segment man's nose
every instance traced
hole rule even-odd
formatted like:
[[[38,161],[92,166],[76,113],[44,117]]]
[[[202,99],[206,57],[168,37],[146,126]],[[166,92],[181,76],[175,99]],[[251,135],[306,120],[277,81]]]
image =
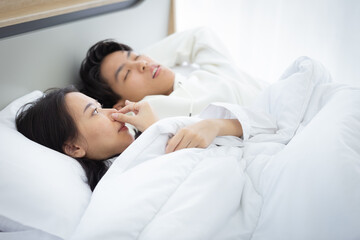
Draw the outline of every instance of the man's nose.
[[[148,65],[147,61],[143,60],[138,60],[140,61],[133,61],[132,66],[132,67],[137,69],[140,72],[144,72],[146,69]]]

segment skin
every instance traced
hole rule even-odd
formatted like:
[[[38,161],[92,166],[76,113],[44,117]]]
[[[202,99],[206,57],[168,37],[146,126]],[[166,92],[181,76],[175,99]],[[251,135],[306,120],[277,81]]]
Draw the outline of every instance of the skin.
[[[69,155],[76,158],[85,157],[96,160],[101,160],[109,158],[124,151],[134,140],[134,137],[129,132],[123,122],[115,121],[110,115],[118,111],[115,109],[102,109],[99,103],[95,100],[79,92],[74,92],[72,93],[68,93],[65,97],[65,103],[70,115],[75,122],[79,133],[77,139],[71,141],[67,141],[64,146],[65,152]]]
[[[155,115],[149,103],[147,102],[140,102],[136,103],[126,100],[125,103],[125,107],[124,107],[117,112],[112,114],[113,119],[114,119],[121,122],[125,122],[130,124],[136,127],[136,129],[142,132],[143,132],[150,126],[158,120],[158,119]],[[129,112],[132,112],[136,115],[128,115]]]
[[[169,140],[165,150],[166,153],[177,151],[186,148],[205,148],[209,146],[215,138],[217,136],[224,136],[228,135],[242,137],[243,133],[242,127],[240,123],[237,119],[206,119],[192,125],[187,126],[181,129]]]
[[[97,101],[79,92],[72,92],[65,95],[65,103],[70,115],[73,119],[80,135],[75,139],[67,141],[64,145],[64,150],[67,155],[77,158],[85,157],[95,160],[102,160],[107,159],[122,152],[134,141],[134,137],[128,130],[124,123],[132,124],[141,131],[145,131],[150,126],[158,120],[152,110],[150,105],[146,102],[142,102],[136,103],[128,101],[125,102],[125,107],[120,110],[112,109],[103,109]],[[168,153],[180,150],[186,148],[205,148],[209,146],[216,136],[220,136],[231,135],[241,137],[243,133],[241,123],[235,119],[206,119],[180,129],[173,137],[169,139],[165,152]],[[125,114],[133,111],[133,116]]]
[[[173,91],[173,87],[175,75],[173,71],[165,66],[159,64],[149,57],[144,55],[139,55],[134,52],[122,51],[116,51],[105,57],[100,67],[101,76],[104,79],[114,92],[121,96],[121,100],[113,107],[119,109],[125,106],[125,100],[129,100],[135,102],[142,100],[145,96],[152,95],[168,95]],[[159,71],[153,76],[153,70],[160,65]]]
[[[185,127],[179,130],[168,142],[164,153],[168,153],[180,150],[186,148],[205,148],[210,145],[216,136],[224,136],[229,135],[242,137],[243,133],[242,127],[240,123],[237,119],[207,119]],[[143,131],[152,124],[158,120],[154,115],[149,104],[145,102],[134,103],[127,100],[125,107],[117,112],[112,114],[112,117],[118,121],[126,122],[131,124]],[[135,112],[134,116],[125,115],[129,112]]]

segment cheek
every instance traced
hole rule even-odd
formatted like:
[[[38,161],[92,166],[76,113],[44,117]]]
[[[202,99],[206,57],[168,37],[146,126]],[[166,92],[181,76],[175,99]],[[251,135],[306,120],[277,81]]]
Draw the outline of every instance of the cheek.
[[[95,149],[101,142],[104,142],[105,136],[104,138],[105,133],[103,130],[102,132],[98,129],[92,129],[87,131],[81,135],[83,135],[85,142],[86,140],[87,149],[88,151],[91,150]]]
[[[119,148],[120,152],[122,152],[128,147],[129,147],[130,144],[134,142],[134,136],[132,135],[128,132],[124,132],[124,133],[119,135]]]
[[[174,72],[168,68],[164,68],[164,71],[163,78],[165,78],[165,81],[169,83],[169,82],[173,83],[175,76]]]
[[[124,90],[125,86],[123,86],[118,82],[115,83],[110,85],[110,87],[114,93],[115,92],[117,95],[122,96],[123,96],[123,93],[127,90]]]
[[[95,119],[92,120],[90,124],[85,124],[85,123],[80,126],[80,131],[81,133],[85,138],[88,142],[93,142],[102,139],[104,139],[115,130],[111,127],[110,121],[105,118],[106,117],[101,116],[94,116],[94,118],[97,117],[96,121],[94,121]]]
[[[129,79],[129,83],[128,81],[122,90],[123,94],[122,93],[123,98],[124,98],[131,101],[139,101],[141,100],[147,95],[146,92],[149,88],[150,87],[146,85],[144,80],[139,75],[138,77],[134,75],[132,79]]]
[[[121,147],[121,151],[124,151],[132,142],[133,144],[134,138],[135,137],[128,132],[123,132],[125,133],[120,136],[121,140],[121,144],[120,142]]]

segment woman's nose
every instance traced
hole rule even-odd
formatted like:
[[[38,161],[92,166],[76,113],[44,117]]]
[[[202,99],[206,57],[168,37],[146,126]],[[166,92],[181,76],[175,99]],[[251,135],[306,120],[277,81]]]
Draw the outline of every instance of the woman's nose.
[[[103,108],[105,109],[101,109],[102,113],[112,120],[114,119],[111,117],[112,112],[113,113],[117,113],[118,111],[117,109],[113,108]]]

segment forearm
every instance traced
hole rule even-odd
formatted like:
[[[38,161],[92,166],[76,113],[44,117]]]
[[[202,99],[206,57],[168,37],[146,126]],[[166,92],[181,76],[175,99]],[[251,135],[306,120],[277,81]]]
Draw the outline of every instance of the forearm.
[[[214,65],[229,65],[229,54],[226,48],[220,40],[217,35],[208,29],[202,27],[173,34],[153,45],[143,50],[143,53],[148,55],[163,64],[172,67],[178,64],[182,64],[184,62],[195,63],[201,66],[209,64]]]
[[[169,67],[172,67],[178,64],[180,64],[184,61],[184,57],[188,60],[191,56],[193,43],[194,41],[194,30],[187,30],[187,31],[176,33],[171,35],[143,50],[142,53],[152,57],[157,61]],[[185,51],[185,56],[183,55]]]

